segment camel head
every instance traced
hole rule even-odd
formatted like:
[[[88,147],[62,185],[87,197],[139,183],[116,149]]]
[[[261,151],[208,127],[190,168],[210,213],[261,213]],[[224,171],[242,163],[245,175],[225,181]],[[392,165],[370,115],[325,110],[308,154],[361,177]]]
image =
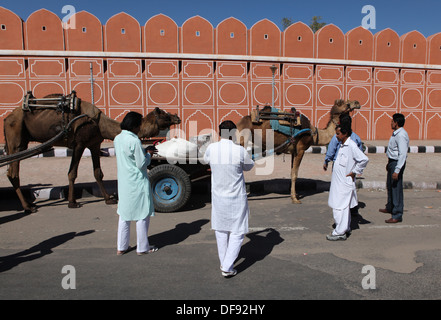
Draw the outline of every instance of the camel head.
[[[152,137],[158,134],[160,130],[169,129],[172,125],[176,125],[181,123],[181,119],[176,114],[172,114],[165,111],[157,107],[149,113],[144,117],[141,125],[141,129],[138,135],[141,138],[145,138]]]
[[[156,107],[153,112],[155,116],[159,130],[161,130],[166,129],[173,125],[176,125],[181,123],[181,119],[176,115],[178,114],[172,114],[160,109],[160,108]]]
[[[349,113],[354,110],[359,108],[360,110],[361,106],[357,100],[349,100],[337,99],[339,100],[335,100],[334,104],[331,110],[331,116],[332,118],[337,117],[344,113]]]

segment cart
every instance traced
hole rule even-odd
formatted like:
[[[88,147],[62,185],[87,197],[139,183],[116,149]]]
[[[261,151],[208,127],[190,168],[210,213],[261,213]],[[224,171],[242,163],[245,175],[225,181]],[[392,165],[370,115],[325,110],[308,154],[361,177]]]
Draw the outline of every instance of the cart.
[[[179,210],[185,206],[190,198],[192,190],[192,183],[211,176],[210,166],[203,162],[202,158],[177,158],[153,156],[148,167],[149,171],[148,173],[150,182],[152,187],[153,201],[156,212],[174,212]]]
[[[204,162],[200,155],[201,145],[204,146],[211,140],[211,136],[204,135],[195,137],[198,148],[198,152],[199,158],[184,158],[162,157],[156,156],[152,157],[149,167],[149,178],[152,186],[154,207],[157,212],[173,212],[178,210],[186,205],[191,195],[193,182],[203,179],[211,175],[210,166]],[[310,133],[310,128],[301,129],[301,114],[292,107],[291,112],[280,112],[276,109],[270,109],[272,111],[260,110],[258,105],[253,111],[251,117],[253,122],[259,122],[262,120],[276,120],[277,124],[286,126],[289,132],[286,134],[290,137],[284,143],[273,150],[264,151],[259,154],[253,154],[253,159],[264,157],[277,152],[291,143],[296,136],[307,132]]]

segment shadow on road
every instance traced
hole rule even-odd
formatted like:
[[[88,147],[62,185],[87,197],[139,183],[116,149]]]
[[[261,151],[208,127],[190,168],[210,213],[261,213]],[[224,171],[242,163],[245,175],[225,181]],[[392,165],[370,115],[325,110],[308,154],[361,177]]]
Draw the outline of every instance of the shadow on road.
[[[189,223],[181,223],[176,225],[174,229],[173,229],[149,236],[149,244],[157,246],[155,247],[162,248],[171,245],[178,244],[186,239],[190,236],[199,233],[201,230],[202,226],[210,221],[207,219],[202,219]]]
[[[52,253],[52,249],[61,245],[79,236],[84,236],[96,232],[93,230],[87,230],[79,233],[75,232],[71,232],[56,236],[42,242],[26,250],[13,254],[6,256],[0,257],[0,273],[11,269],[17,266],[22,263],[31,261],[45,256]]]
[[[285,240],[280,237],[280,233],[271,227],[266,229],[250,233],[246,235],[249,239],[249,241],[243,245],[240,252],[236,262],[242,260],[235,268],[239,273],[245,270],[250,267],[257,262],[262,260],[270,254],[275,246],[283,242]]]

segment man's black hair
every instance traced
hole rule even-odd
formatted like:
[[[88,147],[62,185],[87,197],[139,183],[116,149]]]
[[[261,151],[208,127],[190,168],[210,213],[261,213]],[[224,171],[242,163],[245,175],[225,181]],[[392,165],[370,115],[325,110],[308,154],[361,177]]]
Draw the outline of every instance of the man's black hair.
[[[344,113],[339,116],[339,120],[340,124],[347,123],[350,127],[352,123],[352,119],[351,117],[348,113]]]
[[[133,132],[133,130],[140,126],[141,125],[143,116],[139,113],[138,112],[130,111],[124,118],[120,125],[121,129],[123,130],[127,130]]]
[[[234,140],[235,134],[237,128],[235,124],[230,120],[225,120],[227,121],[223,121],[219,126],[219,132],[221,137],[225,139],[227,139]]]
[[[352,133],[352,130],[350,124],[344,122],[337,125],[336,129],[339,128],[341,133],[343,134],[347,134],[348,137],[350,137]]]
[[[405,116],[403,114],[399,113],[395,113],[392,118],[393,118],[393,121],[396,122],[399,127],[403,127],[405,123]]]

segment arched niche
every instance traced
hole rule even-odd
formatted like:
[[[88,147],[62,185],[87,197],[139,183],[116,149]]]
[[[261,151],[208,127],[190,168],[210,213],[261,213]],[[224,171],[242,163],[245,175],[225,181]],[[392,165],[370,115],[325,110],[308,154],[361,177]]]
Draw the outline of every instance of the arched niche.
[[[216,54],[222,54],[247,55],[247,27],[238,19],[231,17],[226,19],[219,23],[216,29]]]
[[[345,37],[346,49],[346,59],[351,60],[355,60],[372,61],[374,53],[373,34],[369,30],[360,26],[353,29],[346,33]]]
[[[314,36],[313,32],[309,26],[302,22],[296,22],[288,27],[283,33],[283,56],[288,57],[292,57],[313,58],[314,50]]]
[[[74,13],[66,23],[74,28],[67,28],[65,32],[66,38],[66,50],[73,51],[103,51],[103,42],[102,25],[98,18],[89,12],[83,11]]]
[[[64,50],[64,37],[62,23],[59,17],[55,14],[45,9],[41,9],[32,13],[28,18],[25,24],[25,48],[28,50],[51,50],[60,51]]]
[[[23,22],[21,18],[11,11],[5,8],[0,7],[0,49],[7,50],[23,50]]]
[[[104,51],[121,52],[141,52],[141,31],[139,23],[136,19],[126,13],[122,12],[110,17],[104,27],[105,42]]]
[[[428,43],[427,50],[427,63],[430,64],[436,64],[440,65],[441,63],[441,32],[436,34],[432,35],[427,38],[427,45]]]
[[[185,21],[181,28],[181,49],[182,53],[203,54],[214,54],[214,41],[213,28],[210,22],[203,18],[199,16],[195,16]]]
[[[315,57],[325,59],[345,59],[345,38],[343,32],[336,25],[330,24],[319,29],[315,34]]]
[[[374,36],[374,61],[393,62],[399,62],[400,52],[400,39],[398,35],[394,30],[388,28],[378,32]]]
[[[404,63],[409,63],[426,64],[426,50],[427,42],[425,37],[419,32],[414,30],[405,34],[401,36],[400,41],[401,39],[401,50],[400,61]]]
[[[280,30],[275,24],[267,19],[263,19],[252,26],[250,30],[250,54],[257,56],[280,56],[281,35]]]
[[[167,16],[163,14],[158,14],[147,21],[144,27],[144,52],[154,52],[175,53],[179,53],[178,31],[178,27],[174,20]]]

